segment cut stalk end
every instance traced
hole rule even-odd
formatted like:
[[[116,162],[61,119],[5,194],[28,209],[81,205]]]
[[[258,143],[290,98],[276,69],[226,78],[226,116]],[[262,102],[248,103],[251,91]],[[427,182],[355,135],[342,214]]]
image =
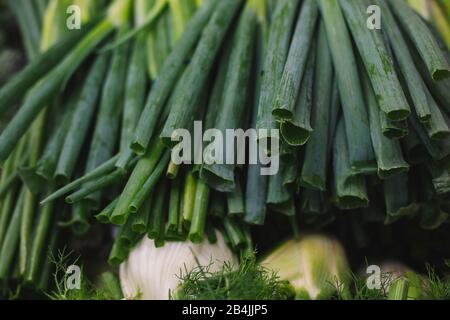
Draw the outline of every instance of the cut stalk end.
[[[312,129],[302,128],[288,122],[282,124],[280,128],[281,134],[285,140],[289,145],[296,146],[301,146],[307,143],[308,139],[309,140]]]
[[[133,141],[130,147],[133,151],[135,153],[138,155],[142,155],[141,156],[145,154],[147,150],[146,146],[142,145],[141,143],[137,141]]]
[[[432,75],[433,80],[437,81],[441,81],[450,78],[450,69],[437,69],[439,70],[435,70]]]
[[[112,224],[119,225],[123,225],[125,224],[127,219],[126,215],[113,215],[115,216],[111,216],[110,221]]]
[[[288,121],[292,121],[293,117],[293,116],[292,112],[286,109],[282,108],[277,108],[272,111],[272,114],[277,121],[281,122]]]
[[[411,112],[410,112],[409,108],[407,109],[400,109],[391,111],[387,113],[387,117],[392,121],[401,121],[406,120],[409,116]]]

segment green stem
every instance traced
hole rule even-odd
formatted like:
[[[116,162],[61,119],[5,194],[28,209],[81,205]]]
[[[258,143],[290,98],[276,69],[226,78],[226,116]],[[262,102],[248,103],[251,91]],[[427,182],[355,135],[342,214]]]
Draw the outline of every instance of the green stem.
[[[209,201],[210,189],[207,184],[200,180],[199,180],[196,187],[195,202],[193,209],[192,218],[189,234],[189,239],[194,243],[202,243],[203,239],[205,227]]]

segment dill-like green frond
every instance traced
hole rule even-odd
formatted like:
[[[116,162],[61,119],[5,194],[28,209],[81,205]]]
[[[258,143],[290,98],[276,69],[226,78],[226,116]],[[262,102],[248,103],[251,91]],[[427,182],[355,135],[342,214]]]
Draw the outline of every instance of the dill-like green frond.
[[[253,254],[249,254],[241,258],[240,266],[236,266],[230,263],[225,263],[218,272],[211,272],[211,265],[205,266],[199,266],[181,277],[182,285],[171,297],[175,299],[198,300],[278,300],[294,299],[295,294],[293,287],[286,281],[282,281],[275,272],[269,270],[258,264]]]
[[[51,255],[51,262],[55,265],[55,270],[53,274],[54,284],[54,290],[46,294],[50,300],[117,300],[123,298],[121,290],[119,279],[113,274],[109,272],[105,272],[100,276],[98,285],[95,285],[86,278],[83,271],[83,267],[81,265],[80,284],[80,288],[72,289],[67,285],[70,276],[67,272],[69,265],[76,265],[79,260],[78,257],[74,259],[72,252],[68,252],[64,249],[59,251],[57,255]]]

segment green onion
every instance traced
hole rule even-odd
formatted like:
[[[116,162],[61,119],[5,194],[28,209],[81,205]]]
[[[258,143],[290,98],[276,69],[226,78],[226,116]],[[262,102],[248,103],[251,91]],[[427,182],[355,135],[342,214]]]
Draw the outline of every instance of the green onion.
[[[409,169],[409,165],[404,161],[401,148],[399,141],[387,138],[382,134],[380,119],[380,111],[372,85],[366,72],[363,69],[362,74],[363,85],[366,99],[366,104],[368,108],[369,112],[371,135],[378,168],[378,176],[382,179],[386,178],[389,176],[394,175]]]
[[[423,20],[407,5],[402,1],[390,1],[389,3],[395,15],[397,16],[398,20],[413,42],[420,54],[428,69],[429,73],[436,82],[444,79],[450,77],[450,65],[440,48],[433,35]]]
[[[225,138],[225,130],[232,128],[240,128],[244,123],[246,112],[245,106],[248,98],[247,94],[252,67],[254,46],[254,42],[257,19],[254,11],[251,7],[246,7],[240,17],[231,45],[231,50],[228,68],[225,79],[221,101],[216,118],[214,127],[222,132]],[[228,192],[235,188],[234,175],[235,165],[223,164],[214,164],[212,165],[203,165],[201,174],[211,187],[219,191]],[[238,150],[244,146],[237,146]],[[235,156],[235,160],[242,161],[240,160]],[[215,178],[209,178],[212,174]]]
[[[15,208],[1,247],[0,251],[2,255],[2,259],[0,259],[0,280],[6,280],[14,266],[12,266],[13,261],[19,241],[21,220],[25,190],[23,187],[22,189]]]
[[[93,181],[86,183],[82,188],[66,197],[65,200],[68,204],[76,203],[84,199],[91,200],[87,197],[91,196],[100,190],[117,182],[123,180],[126,173],[126,171],[118,169],[113,172],[99,178]],[[95,206],[94,202],[93,204],[89,203],[91,201],[87,201],[90,205]]]
[[[200,180],[197,182],[196,189],[194,206],[192,210],[192,219],[189,233],[188,238],[194,243],[202,243],[204,234],[206,220],[206,216],[208,209],[210,190],[207,184]]]
[[[280,157],[279,170],[282,174],[270,175],[269,180],[266,203],[270,205],[275,206],[285,204],[292,200],[292,194],[284,182],[284,177],[283,172],[289,165],[284,157]]]
[[[232,41],[227,40],[224,45],[218,64],[218,69],[214,78],[209,99],[207,106],[207,111],[204,120],[204,130],[213,129],[220,111],[226,79],[229,68],[229,63],[231,52],[231,47]],[[200,169],[200,177],[216,189],[225,190],[230,190],[234,188],[234,174],[227,166],[219,165],[210,165],[204,164],[200,166],[195,165],[193,171]]]
[[[389,120],[384,112],[380,112],[380,116],[379,114],[380,119],[381,129],[384,136],[391,139],[400,139],[406,137],[409,133],[407,122],[408,121],[393,121]]]
[[[9,191],[13,188],[15,183],[19,181],[19,175],[17,171],[15,171],[6,178],[3,182],[0,188],[0,199],[3,199]]]
[[[289,156],[285,155],[285,161],[287,165],[283,168],[280,173],[283,178],[283,184],[289,191],[294,193],[298,191],[299,183],[299,171],[301,170],[303,159],[303,154],[304,154],[303,150],[299,152],[298,150],[294,150]]]
[[[129,207],[134,197],[141,188],[156,166],[164,150],[164,146],[158,138],[155,143],[154,147],[149,149],[146,155],[145,155],[139,160],[130,177],[127,183],[111,216],[111,222],[115,224],[123,225],[127,220],[129,213]]]
[[[429,122],[424,124],[423,125],[427,131],[430,138],[437,140],[442,140],[448,138],[450,134],[450,130],[449,125],[450,124],[449,117],[445,113],[441,112],[439,105],[435,101],[427,89],[427,95],[429,103],[429,107],[431,112],[431,117]]]
[[[428,121],[431,117],[427,98],[425,94],[426,87],[415,65],[403,35],[385,0],[376,0],[375,3],[382,9],[383,15],[382,24],[384,25],[384,29],[389,38],[389,43],[394,52],[401,71],[403,75],[413,102],[413,105],[419,118],[423,122]]]
[[[300,180],[301,184],[320,190],[324,191],[326,188],[328,157],[328,131],[330,115],[330,110],[333,85],[333,71],[331,57],[327,41],[325,26],[321,22],[319,30],[319,36],[317,54],[317,62],[316,66],[312,110],[312,119],[314,130],[311,135],[310,141],[306,146],[305,155]]]
[[[39,49],[41,28],[40,22],[33,7],[33,3],[31,1],[21,0],[9,0],[8,3],[9,7],[13,12],[18,22],[21,32],[24,37],[24,42],[27,55],[30,59],[34,60],[39,53]]]
[[[35,229],[35,234],[32,241],[31,246],[30,257],[28,263],[28,267],[26,273],[26,280],[31,283],[36,283],[38,278],[38,273],[40,270],[43,258],[45,261],[45,254],[43,257],[43,253],[47,252],[45,245],[49,243],[47,242],[50,238],[50,233],[52,229],[53,219],[55,212],[54,207],[54,203],[52,202],[43,206],[41,209]]]
[[[144,203],[151,193],[157,191],[153,189],[160,179],[169,161],[170,157],[170,152],[166,151],[165,153],[159,161],[157,165],[154,170],[133,198],[131,202],[129,207],[129,211],[133,213],[138,212],[140,208]]]
[[[421,125],[415,115],[409,118],[409,122],[421,141],[430,156],[436,161],[441,163],[445,163],[449,160],[450,154],[450,138],[443,140],[431,140],[428,136],[427,132]]]
[[[55,181],[58,183],[66,183],[71,177],[80,154],[84,142],[86,137],[96,109],[96,105],[100,92],[100,88],[104,78],[108,64],[108,54],[101,54],[94,62],[90,70],[83,86],[73,115],[72,116],[70,124],[67,129],[67,133],[55,172]]]
[[[388,178],[383,181],[383,187],[386,210],[386,222],[391,223],[398,219],[399,217],[407,215],[412,215],[417,212],[418,208],[418,204],[415,204],[408,191],[408,186],[411,181],[410,181],[408,173],[405,172]]]
[[[12,183],[11,188],[5,189],[4,193],[5,195],[1,202],[0,231],[0,249],[2,244],[14,206],[14,202],[18,199],[16,199],[18,191],[16,186]],[[15,149],[13,153],[6,162],[5,166],[2,171],[2,175],[1,180],[4,188],[8,187],[8,182],[6,177],[21,161],[21,157],[25,147],[26,147],[26,139],[23,138]],[[18,175],[16,171],[15,175],[13,172],[12,176],[16,175],[18,179]]]
[[[416,49],[415,50],[412,45],[410,47],[411,53],[413,56],[414,61],[423,79],[430,90],[433,96],[442,108],[449,113],[450,111],[450,92],[448,88],[450,84],[450,79],[445,79],[438,82],[434,81],[429,73],[427,68],[425,64],[421,59]]]
[[[260,163],[248,165],[246,186],[245,195],[245,212],[244,219],[246,223],[258,225],[264,224],[266,212],[266,207],[265,202],[267,189],[268,177],[260,174],[262,167]],[[268,24],[265,14],[265,7],[259,15],[259,23],[256,35],[256,57],[255,68],[256,72],[252,106],[252,115],[251,128],[255,128],[257,119],[259,103],[259,99],[261,92],[261,87],[263,75],[263,65],[265,58],[265,54],[267,42]],[[215,203],[213,196],[213,206]],[[218,203],[224,203],[219,201]]]
[[[147,14],[144,20],[141,24],[132,30],[122,35],[111,44],[106,46],[103,50],[104,51],[115,49],[128,41],[150,26],[160,15],[164,10],[167,4],[167,0],[157,0],[151,11]],[[131,3],[129,0],[116,0],[110,8],[108,13],[110,17],[115,17],[118,21],[114,21],[116,25],[119,24],[119,25],[123,24],[124,15],[128,16],[128,13],[124,14],[124,12],[128,11]],[[124,6],[128,7],[124,11]]]
[[[96,220],[97,220],[101,223],[105,224],[109,224],[110,222],[110,217],[114,209],[117,204],[118,200],[118,198],[117,198],[112,201],[99,213],[95,216]]]
[[[36,197],[29,189],[25,187],[23,202],[23,207],[21,215],[21,219],[19,233],[20,233],[19,252],[19,271],[20,275],[24,276],[27,269],[29,259],[29,255],[31,247],[32,233],[34,220],[36,212]]]
[[[191,170],[186,173],[184,184],[182,197],[181,210],[181,215],[186,224],[190,224],[192,218],[193,208],[195,204],[195,197],[197,185],[197,179],[193,176]]]
[[[139,36],[136,40],[130,60],[126,83],[125,96],[125,100],[123,108],[122,128],[122,132],[120,145],[120,149],[122,153],[118,161],[117,166],[120,168],[125,168],[126,164],[132,158],[133,153],[129,146],[133,137],[135,129],[139,119],[140,114],[145,104],[146,82],[145,61],[145,37]]]
[[[168,221],[166,227],[166,234],[168,237],[172,236],[177,235],[178,230],[178,226],[180,218],[180,191],[181,187],[180,178],[175,178],[177,179],[172,180],[170,189],[169,208]]]
[[[44,149],[40,158],[36,164],[35,170],[37,175],[43,178],[47,181],[53,181],[53,179],[58,161],[67,133],[67,128],[71,121],[73,116],[74,110],[76,106],[76,102],[79,97],[77,89],[68,100],[66,103],[67,105],[64,110],[64,114],[61,119],[56,118],[57,123]]]
[[[2,244],[9,224],[10,216],[14,208],[14,205],[16,201],[17,191],[13,189],[8,192],[2,201],[1,213],[0,220],[0,249]]]
[[[309,140],[310,134],[313,130],[310,123],[311,117],[311,110],[313,101],[313,89],[315,73],[314,67],[316,60],[316,42],[313,42],[309,51],[308,58],[308,63],[302,79],[302,83],[294,111],[293,112],[293,120],[291,121],[282,122],[280,128],[281,134],[286,142],[290,145],[296,146],[303,145]]]
[[[239,225],[234,219],[229,217],[225,217],[222,222],[223,224],[224,230],[230,242],[233,249],[237,250],[244,246],[246,242],[246,238]]]
[[[125,225],[121,226],[121,227],[117,236],[119,241],[121,242],[123,246],[127,248],[127,250],[131,250],[137,243],[142,237],[142,235],[137,233],[132,230],[133,220],[131,217],[126,223]]]
[[[166,58],[170,52],[170,40],[168,34],[170,30],[167,30],[169,26],[167,21],[170,13],[169,11],[165,11],[159,18],[155,23],[154,27],[149,33],[146,40],[147,47],[148,65],[149,73],[151,78],[154,79],[159,75],[162,66]]]
[[[197,102],[204,88],[205,84],[220,46],[235,15],[242,4],[242,0],[229,0],[225,2],[220,2],[204,30],[198,45],[190,63],[186,69],[183,79],[182,89],[179,94],[175,99],[168,118],[160,135],[166,145],[173,145],[173,141],[171,141],[172,134],[175,130],[183,128],[190,128],[191,124],[194,119],[198,106]]]
[[[45,52],[34,59],[26,67],[7,82],[0,90],[0,113],[2,114],[14,106],[33,85],[61,61],[68,53],[72,49],[74,44],[77,43],[86,35],[87,31],[91,30],[92,25],[86,25],[79,31],[76,30],[71,32],[65,37],[58,41],[50,48]]]
[[[420,163],[424,162],[427,155],[427,151],[425,147],[422,143],[418,135],[414,130],[410,130],[408,135],[402,140],[402,144],[405,154],[407,161],[412,164],[416,165]]]
[[[126,79],[126,75],[128,60],[128,55],[129,49],[127,45],[123,45],[114,51],[110,67],[103,86],[101,99],[94,131],[91,141],[90,147],[86,164],[86,171],[90,171],[111,157],[115,151],[117,139],[119,135],[120,118],[123,110],[124,90]],[[99,202],[100,193],[95,193],[88,196],[89,200],[95,204]],[[126,25],[121,28],[117,34],[117,39],[128,30],[128,26]]]
[[[121,242],[119,237],[117,237],[112,247],[110,254],[108,258],[108,263],[112,266],[117,266],[121,263],[125,261],[128,255],[129,251],[129,249]]]
[[[155,129],[158,119],[165,104],[171,92],[175,86],[176,80],[184,66],[184,63],[194,47],[203,29],[210,17],[218,2],[215,0],[209,0],[200,8],[187,26],[185,32],[176,45],[161,69],[158,79],[152,89],[146,103],[137,126],[133,142],[130,147],[138,154],[144,154]]]
[[[35,169],[42,150],[43,141],[45,130],[45,124],[49,110],[43,105],[43,110],[36,114],[36,119],[30,123],[29,145],[30,153],[25,167],[18,170],[28,188],[27,189],[24,202],[24,211],[22,219],[21,232],[19,268],[22,275],[24,271],[26,263],[26,254],[28,246],[29,246],[28,241],[34,214],[34,195],[40,191],[41,185],[35,175]],[[55,39],[47,38],[42,38],[42,46],[45,47],[50,44]],[[37,90],[36,85],[31,92]]]
[[[347,143],[345,135],[344,121],[341,119],[338,124],[335,138],[333,162],[334,178],[334,188],[335,198],[337,205],[340,209],[353,209],[367,206],[369,201],[368,199],[365,178],[361,175],[354,175],[352,171]]]
[[[432,176],[432,179],[433,185],[438,195],[449,193],[450,191],[450,174],[449,169],[445,166],[438,166],[432,163],[428,163],[428,168]]]
[[[374,158],[371,142],[368,116],[364,104],[356,62],[349,33],[337,0],[319,0],[319,6],[326,28],[328,40],[336,72],[336,77],[339,88],[340,96],[345,122],[345,127],[350,163],[352,169],[357,170],[372,166]]]
[[[51,98],[67,81],[73,73],[86,57],[96,46],[100,42],[109,34],[112,29],[111,21],[103,20],[79,42],[75,48],[69,53],[61,63],[46,76],[45,80],[40,83],[39,87],[34,89],[27,98],[24,104],[2,133],[0,137],[0,164],[3,164],[6,159],[10,154],[12,150],[29,126]]]
[[[165,179],[163,179],[160,185],[158,192],[154,197],[154,204],[152,207],[150,214],[149,226],[147,236],[151,239],[155,240],[155,246],[157,247],[162,246],[163,242],[164,223],[163,223],[165,208],[165,204],[167,193],[166,194],[167,188],[167,184]]]
[[[235,216],[235,215],[240,216],[244,215],[245,211],[245,204],[244,200],[245,200],[241,185],[241,184],[238,177],[236,179],[237,181],[235,189],[233,191],[226,194],[227,203],[228,211],[228,215]]]
[[[307,78],[304,76],[308,53],[312,45],[314,33],[318,16],[318,9],[314,0],[307,0],[302,3],[300,14],[295,29],[280,84],[272,113],[276,120],[281,121],[290,121],[294,120],[297,97],[301,87],[302,79]]]
[[[336,130],[338,122],[340,118],[341,108],[341,104],[336,74],[335,74],[333,78],[333,83],[331,100],[330,111],[329,123],[328,138],[328,144],[327,148],[329,157],[327,158],[331,158],[330,154],[332,153]]]
[[[279,0],[277,4],[275,11],[272,17],[264,61],[263,75],[259,100],[258,113],[256,125],[256,129],[268,129],[267,136],[261,133],[259,134],[258,139],[263,141],[270,137],[270,130],[276,128],[276,124],[272,112],[276,98],[277,91],[279,87],[289,50],[293,28],[297,14],[299,4],[299,0]]]
[[[282,175],[272,175],[274,176],[270,176],[269,181],[268,188],[266,204],[275,205],[284,203],[290,200],[291,196],[289,192],[285,187],[283,184],[283,179]]]
[[[90,228],[89,213],[90,212],[87,207],[84,203],[76,203],[72,208],[72,215],[69,221],[64,223],[60,223],[61,226],[70,227],[73,234],[80,236],[86,234]]]
[[[147,231],[149,223],[150,209],[152,205],[153,196],[152,192],[147,198],[144,203],[139,209],[136,213],[136,214],[130,217],[131,220],[132,218],[132,223],[131,228],[133,232],[140,234],[145,234]]]
[[[54,224],[50,232],[50,238],[48,241],[48,249],[47,254],[44,258],[43,264],[42,268],[40,272],[40,277],[37,287],[42,290],[47,290],[51,273],[54,266],[52,259],[55,255],[56,247],[58,239],[59,231],[56,224]]]
[[[77,179],[66,185],[60,189],[59,189],[41,201],[41,205],[54,200],[75,189],[79,187],[85,183],[91,181],[111,172],[115,168],[115,164],[119,156],[120,155],[116,155],[96,168]]]
[[[381,109],[387,116],[390,120],[397,121],[405,120],[411,112],[408,103],[397,76],[391,56],[385,46],[381,30],[371,30],[367,28],[366,19],[367,17],[366,12],[367,6],[364,1],[352,0],[340,0],[340,3],[352,34],[360,53],[374,90],[378,104]]]

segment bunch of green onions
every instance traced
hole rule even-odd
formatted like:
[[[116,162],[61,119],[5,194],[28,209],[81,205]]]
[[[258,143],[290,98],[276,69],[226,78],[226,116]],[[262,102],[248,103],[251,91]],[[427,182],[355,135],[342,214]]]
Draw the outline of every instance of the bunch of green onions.
[[[87,232],[93,213],[98,221],[121,226],[108,260],[114,265],[124,261],[132,247],[146,234],[159,247],[166,241],[191,241],[198,244],[206,237],[214,241],[213,227],[221,227],[228,243],[236,250],[252,248],[248,225],[264,225],[267,212],[285,215],[296,227],[298,218],[302,223],[324,226],[344,211],[356,212],[362,222],[392,223],[403,216],[414,216],[424,228],[435,228],[447,221],[450,210],[450,53],[440,35],[403,1],[373,0],[246,0],[171,0],[139,1],[115,0],[105,17],[93,18],[82,30],[64,37],[44,53],[35,57],[27,68],[0,90],[0,113],[25,98],[22,106],[0,136],[0,161],[3,167],[0,191],[6,214],[1,214],[0,229],[6,230],[1,253],[8,252],[10,259],[0,262],[0,279],[4,278],[2,266],[10,272],[20,242],[19,271],[30,263],[30,235],[49,234],[54,211],[67,209],[58,199],[64,196],[72,211],[69,224],[77,235]],[[204,129],[215,128],[221,130],[241,128],[279,129],[281,133],[280,171],[274,176],[261,176],[259,165],[176,165],[170,162],[171,136],[177,128],[192,129],[194,120],[202,120]],[[377,4],[382,10],[382,29],[367,29],[367,6]],[[39,215],[33,214],[37,197],[44,198]],[[49,111],[62,100],[65,107]],[[45,132],[49,123],[55,124],[50,133]],[[16,182],[22,187],[17,190],[12,187]]]
[[[127,0],[101,1],[65,0],[33,1],[9,1],[9,7],[16,17],[23,39],[29,62],[28,66],[0,89],[0,110],[2,117],[15,110],[17,104],[23,103],[0,136],[2,166],[0,184],[0,282],[3,287],[11,280],[41,289],[47,288],[52,265],[48,258],[57,244],[59,227],[69,227],[77,236],[86,233],[89,228],[91,214],[105,199],[100,195],[91,194],[88,200],[70,207],[65,206],[63,201],[49,201],[41,206],[39,202],[75,177],[83,175],[113,156],[116,151],[116,144],[127,145],[141,110],[135,107],[142,104],[148,85],[169,52],[188,18],[196,9],[196,1],[131,1]],[[133,28],[145,28],[133,42],[108,51],[101,51],[102,47],[112,43]],[[81,30],[68,30],[66,24],[68,5],[77,5],[81,8],[82,25]],[[124,155],[121,161],[127,165],[130,155]],[[176,19],[172,17],[177,14],[182,16]],[[62,221],[68,215],[69,221]]]

